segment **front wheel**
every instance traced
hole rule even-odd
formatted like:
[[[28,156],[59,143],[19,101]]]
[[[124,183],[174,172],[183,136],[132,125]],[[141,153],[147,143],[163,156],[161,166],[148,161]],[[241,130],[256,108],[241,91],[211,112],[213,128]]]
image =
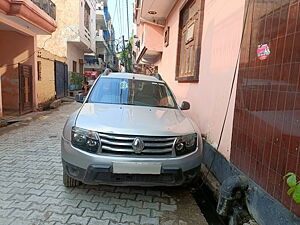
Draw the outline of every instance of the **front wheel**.
[[[63,183],[65,187],[75,187],[79,185],[80,185],[81,182],[77,180],[74,179],[68,175],[65,171],[64,169],[63,171]]]

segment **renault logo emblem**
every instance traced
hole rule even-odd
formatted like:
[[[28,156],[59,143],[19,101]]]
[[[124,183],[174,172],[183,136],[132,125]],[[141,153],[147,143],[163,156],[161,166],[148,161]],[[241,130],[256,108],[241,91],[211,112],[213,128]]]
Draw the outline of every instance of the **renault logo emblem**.
[[[140,138],[135,138],[132,144],[132,147],[135,153],[137,154],[141,154],[145,146],[143,140]]]

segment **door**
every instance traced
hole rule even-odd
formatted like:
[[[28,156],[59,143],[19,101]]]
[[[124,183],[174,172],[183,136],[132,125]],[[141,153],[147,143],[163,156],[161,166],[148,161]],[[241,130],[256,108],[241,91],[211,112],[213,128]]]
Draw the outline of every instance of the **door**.
[[[61,62],[57,61],[55,61],[55,84],[56,94],[56,98],[61,98],[67,95],[68,85],[68,80],[67,65]]]
[[[68,84],[69,86],[68,79],[68,68],[67,64],[64,64],[64,93],[66,97],[68,94]]]
[[[24,114],[32,111],[33,107],[33,93],[32,66],[30,65],[19,64],[18,66],[19,72],[19,98],[20,100],[19,105],[20,107],[19,108],[20,114]]]

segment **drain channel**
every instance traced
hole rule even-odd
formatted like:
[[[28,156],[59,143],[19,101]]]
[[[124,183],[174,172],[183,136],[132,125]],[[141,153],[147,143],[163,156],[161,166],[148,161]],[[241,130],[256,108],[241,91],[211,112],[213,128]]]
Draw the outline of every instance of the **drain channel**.
[[[197,187],[193,192],[192,190],[192,194],[197,203],[209,225],[227,225],[228,221],[224,218],[218,215],[216,212],[217,203],[213,196],[212,192],[206,185],[202,185],[201,189],[197,189]]]

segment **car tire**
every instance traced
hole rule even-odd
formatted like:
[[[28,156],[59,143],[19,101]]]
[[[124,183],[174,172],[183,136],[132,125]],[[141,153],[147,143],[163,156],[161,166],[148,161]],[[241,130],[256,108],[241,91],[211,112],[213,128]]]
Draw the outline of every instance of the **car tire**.
[[[71,177],[64,171],[63,172],[63,183],[65,187],[75,187],[80,185],[81,183],[81,182]]]

